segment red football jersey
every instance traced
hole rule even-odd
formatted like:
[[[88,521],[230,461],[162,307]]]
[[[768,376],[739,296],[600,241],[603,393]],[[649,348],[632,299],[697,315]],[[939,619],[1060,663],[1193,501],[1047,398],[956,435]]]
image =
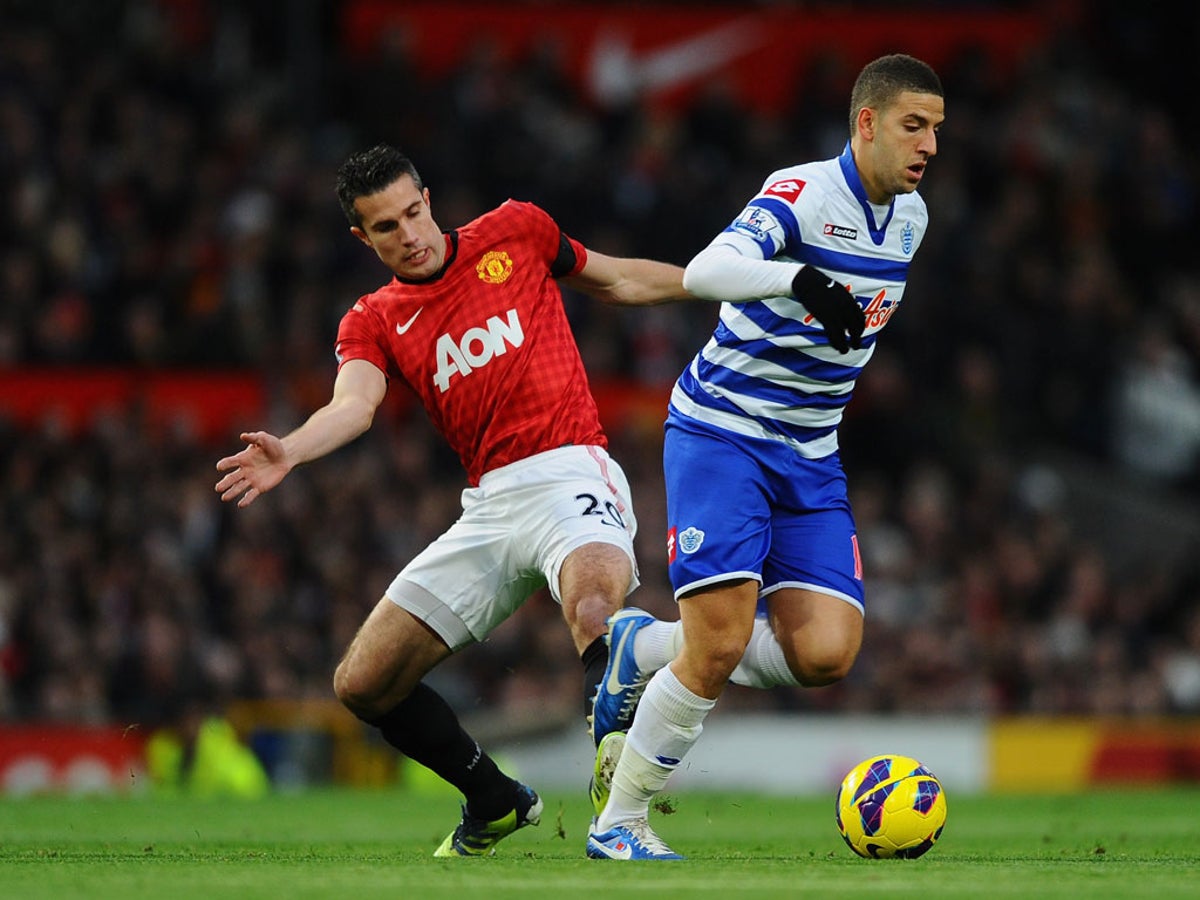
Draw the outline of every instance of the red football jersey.
[[[447,236],[447,260],[439,274],[421,284],[396,280],[359,299],[340,321],[336,350],[339,366],[352,359],[369,360],[390,378],[401,378],[416,392],[434,425],[458,454],[473,486],[486,471],[568,444],[608,446],[551,266],[560,251],[561,233],[557,223],[537,205],[510,200]],[[586,263],[586,249],[570,238],[576,257],[573,275]]]

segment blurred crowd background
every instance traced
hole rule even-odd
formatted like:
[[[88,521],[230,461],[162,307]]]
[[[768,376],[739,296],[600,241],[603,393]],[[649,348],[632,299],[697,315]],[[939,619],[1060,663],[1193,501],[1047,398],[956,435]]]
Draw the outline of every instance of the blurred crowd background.
[[[55,368],[256,372],[268,389],[269,413],[214,441],[146,429],[136,405],[75,433],[50,417],[33,428],[0,419],[0,720],[165,724],[189,707],[248,698],[329,698],[337,658],[396,571],[456,518],[464,474],[419,412],[399,403],[353,446],[302,470],[246,511],[224,507],[213,492],[216,459],[237,449],[240,428],[290,429],[326,398],[335,371],[332,338],[344,309],[387,277],[377,259],[349,236],[332,192],[336,167],[349,151],[386,139],[409,151],[429,186],[438,223],[452,228],[509,196],[539,202],[575,237],[604,252],[685,262],[736,214],[773,168],[838,153],[846,138],[848,93],[856,69],[832,47],[810,60],[786,115],[758,114],[715,82],[678,109],[660,110],[636,95],[602,106],[576,89],[550,47],[513,61],[478,46],[455,71],[434,78],[414,64],[403,34],[381,36],[379,54],[357,57],[338,45],[337,3],[304,0],[284,19],[272,3],[198,2],[200,39],[180,37],[188,3],[1,0],[0,62],[0,374]],[[1200,713],[1200,286],[1192,226],[1200,217],[1191,53],[1198,15],[1165,16],[1137,4],[1042,3],[1051,36],[1006,70],[969,45],[940,66],[949,115],[923,189],[933,221],[900,314],[893,319],[848,411],[841,439],[864,552],[869,614],[863,655],[847,681],[822,690],[731,691],[721,708],[876,712]],[[578,718],[581,670],[556,606],[540,593],[486,643],[463,652],[431,677],[458,709],[521,719]],[[566,295],[591,379],[661,394],[708,336],[716,309],[698,304],[622,312]],[[612,448],[634,482],[642,585],[630,602],[675,618],[666,572],[660,450],[662,409],[612,422]],[[907,11],[933,19],[957,4],[910,2]],[[513,5],[512,15],[537,15],[544,4]]]

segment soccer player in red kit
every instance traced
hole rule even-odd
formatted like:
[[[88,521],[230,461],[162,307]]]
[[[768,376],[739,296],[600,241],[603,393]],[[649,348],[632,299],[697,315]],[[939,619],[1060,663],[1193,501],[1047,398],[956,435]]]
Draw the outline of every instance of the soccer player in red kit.
[[[412,163],[393,147],[381,145],[349,157],[338,172],[337,193],[353,235],[373,250],[395,278],[355,303],[341,321],[336,344],[338,371],[330,401],[284,438],[260,431],[242,434],[244,449],[217,462],[221,498],[245,507],[278,484],[291,469],[341,447],[368,429],[392,379],[403,381],[417,394],[434,425],[458,454],[469,477],[461,517],[402,569],[361,627],[334,673],[334,690],[341,701],[402,753],[429,768],[463,792],[463,820],[434,853],[439,856],[481,855],[519,827],[538,823],[543,803],[532,789],[506,776],[462,727],[448,704],[421,679],[438,663],[469,644],[483,639],[543,585],[559,602],[585,669],[584,699],[590,704],[607,662],[606,622],[638,584],[633,545],[636,523],[625,475],[606,451],[607,443],[555,279],[603,301],[641,306],[685,297],[681,268],[657,261],[609,257],[584,248],[535,205],[510,200],[459,229],[443,232],[431,216],[430,195]]]

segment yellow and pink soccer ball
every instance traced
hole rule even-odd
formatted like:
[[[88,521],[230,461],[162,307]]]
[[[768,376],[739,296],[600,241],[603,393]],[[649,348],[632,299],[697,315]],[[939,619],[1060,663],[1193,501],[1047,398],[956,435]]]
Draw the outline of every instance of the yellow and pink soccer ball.
[[[940,781],[929,769],[913,758],[897,755],[880,755],[865,760],[852,768],[842,781],[835,804],[837,825],[846,844],[859,856],[870,858],[917,858],[926,853],[942,834],[947,815],[946,795]]]

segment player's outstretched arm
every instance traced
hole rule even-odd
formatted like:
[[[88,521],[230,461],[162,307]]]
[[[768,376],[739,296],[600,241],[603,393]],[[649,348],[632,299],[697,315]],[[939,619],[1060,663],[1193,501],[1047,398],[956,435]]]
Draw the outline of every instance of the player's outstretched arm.
[[[562,279],[563,283],[602,301],[618,305],[641,306],[681,300],[693,299],[683,286],[683,268],[673,264],[645,259],[613,257],[589,249],[586,263],[578,274]]]
[[[247,446],[237,453],[219,460],[215,468],[224,475],[214,486],[224,502],[237,500],[239,508],[248,506],[260,495],[274,488],[296,466],[327,454],[356,438],[370,427],[374,414],[386,392],[386,380],[382,372],[372,364],[362,360],[350,360],[339,371],[331,401],[310,416],[305,423],[282,439],[263,431],[242,433],[241,438]]]
[[[688,263],[684,276],[684,283],[687,289],[696,296],[709,300],[735,303],[774,297],[792,295],[792,280],[801,267],[798,263],[773,259],[763,259],[756,245],[739,236],[722,233]]]

